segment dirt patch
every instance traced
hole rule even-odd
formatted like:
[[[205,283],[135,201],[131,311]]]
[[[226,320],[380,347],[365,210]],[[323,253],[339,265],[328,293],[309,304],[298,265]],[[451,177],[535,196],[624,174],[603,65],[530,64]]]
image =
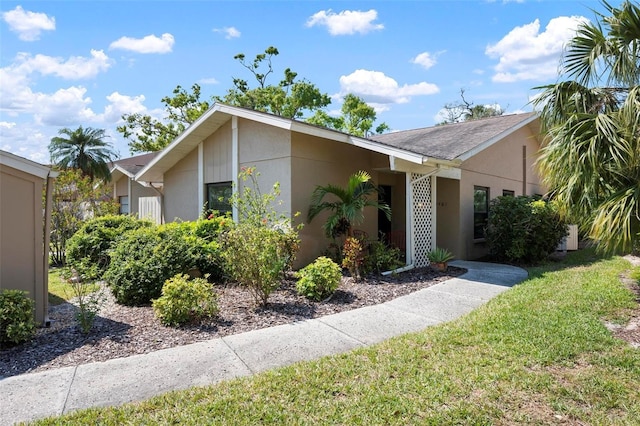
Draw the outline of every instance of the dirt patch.
[[[377,277],[358,282],[345,277],[331,300],[320,302],[313,302],[296,294],[294,277],[290,275],[270,297],[267,307],[256,308],[250,294],[246,289],[236,285],[215,286],[219,299],[220,314],[216,319],[206,324],[176,328],[163,326],[155,316],[151,307],[127,307],[116,304],[109,291],[104,291],[105,302],[91,332],[86,336],[81,333],[74,320],[76,306],[70,303],[50,307],[51,327],[39,329],[35,338],[27,344],[0,351],[0,378],[31,372],[35,372],[135,355],[249,331],[318,317],[381,303],[419,290],[463,273],[465,269],[450,267],[445,273],[433,271],[429,268],[420,268],[387,277]]]

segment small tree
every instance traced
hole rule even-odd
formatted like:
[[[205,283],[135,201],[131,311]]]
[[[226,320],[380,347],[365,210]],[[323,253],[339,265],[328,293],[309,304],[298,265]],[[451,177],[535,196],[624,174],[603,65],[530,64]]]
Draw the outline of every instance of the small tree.
[[[342,235],[351,236],[353,226],[360,223],[364,220],[364,208],[370,206],[383,212],[390,221],[391,211],[387,204],[378,202],[377,197],[371,200],[371,195],[378,194],[379,188],[371,182],[371,177],[366,171],[360,171],[350,176],[346,188],[333,185],[317,186],[312,194],[308,215],[308,223],[323,211],[329,211],[330,215],[323,226],[326,237],[334,239]],[[334,200],[328,201],[324,198],[331,198]]]
[[[78,230],[86,219],[117,213],[118,209],[118,204],[110,198],[108,186],[100,183],[94,184],[88,176],[83,176],[81,171],[73,169],[61,171],[53,188],[50,245],[51,262],[55,265],[65,265],[65,250],[67,242]]]
[[[230,277],[248,288],[257,304],[266,305],[269,295],[278,287],[284,270],[288,268],[293,261],[298,244],[297,230],[292,228],[290,219],[284,215],[275,211],[274,205],[279,195],[279,184],[275,183],[271,191],[265,195],[261,193],[257,180],[258,174],[254,168],[244,168],[239,176],[244,185],[233,194],[231,204],[238,209],[239,223],[227,233],[223,235],[223,246],[222,255],[225,261],[225,267]],[[251,186],[245,183],[250,180]]]

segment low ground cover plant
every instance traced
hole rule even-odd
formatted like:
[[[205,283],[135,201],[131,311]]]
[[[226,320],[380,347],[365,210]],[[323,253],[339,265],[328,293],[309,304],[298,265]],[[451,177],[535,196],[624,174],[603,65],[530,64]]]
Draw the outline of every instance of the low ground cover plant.
[[[341,281],[342,276],[341,267],[327,257],[319,257],[312,263],[303,268],[295,274],[298,279],[296,286],[298,293],[312,300],[319,301],[331,296],[337,289]]]
[[[164,325],[176,326],[188,323],[194,323],[214,317],[218,313],[217,296],[213,289],[213,285],[204,278],[197,278],[191,279],[187,274],[178,274],[164,282],[162,289],[162,294],[159,298],[154,300],[152,306],[156,315]]]
[[[25,342],[31,339],[35,333],[34,310],[34,301],[28,297],[27,293],[19,290],[4,289],[0,291],[0,348]]]

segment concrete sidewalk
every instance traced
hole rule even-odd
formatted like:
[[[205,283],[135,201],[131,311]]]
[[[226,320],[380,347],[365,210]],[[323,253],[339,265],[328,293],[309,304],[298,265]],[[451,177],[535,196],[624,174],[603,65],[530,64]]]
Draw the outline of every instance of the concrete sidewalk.
[[[469,270],[463,275],[379,305],[361,308],[315,319],[263,329],[130,357],[10,377],[0,380],[0,426],[66,413],[87,407],[118,405],[129,402],[143,400],[168,391],[212,384],[221,381],[324,356],[343,352],[382,341],[391,337],[455,319],[467,313],[526,278],[528,272],[512,266],[465,261],[455,261],[450,264]]]

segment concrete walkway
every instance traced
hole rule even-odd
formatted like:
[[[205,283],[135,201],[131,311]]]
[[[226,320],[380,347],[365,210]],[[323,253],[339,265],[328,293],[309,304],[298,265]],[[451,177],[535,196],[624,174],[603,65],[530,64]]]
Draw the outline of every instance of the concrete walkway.
[[[10,377],[0,380],[0,425],[7,425],[65,413],[82,408],[116,405],[143,400],[168,391],[208,385],[225,380],[324,356],[343,352],[379,342],[394,336],[423,329],[464,315],[528,277],[527,272],[519,268],[503,265],[463,261],[455,261],[450,264],[469,270],[464,275],[379,305],[366,307],[314,319],[244,333],[130,357]]]

